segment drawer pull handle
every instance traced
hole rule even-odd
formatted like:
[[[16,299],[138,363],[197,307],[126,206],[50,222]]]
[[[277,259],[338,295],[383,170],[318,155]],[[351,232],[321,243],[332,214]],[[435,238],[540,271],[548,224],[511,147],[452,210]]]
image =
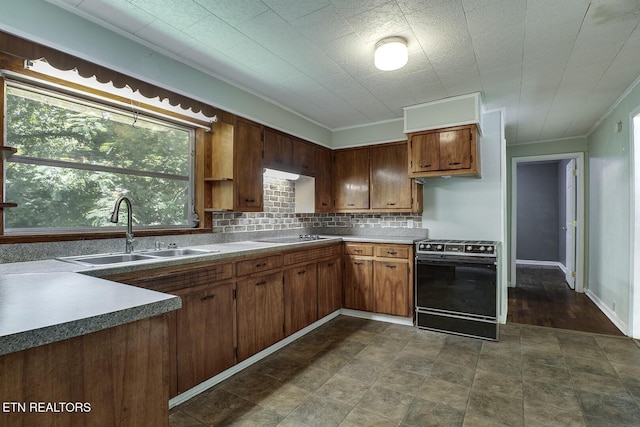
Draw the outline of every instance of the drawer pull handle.
[[[347,206],[355,206],[355,204],[353,203],[348,203]]]
[[[429,168],[433,165],[429,164],[424,164],[420,165],[420,168]]]
[[[305,274],[306,272],[306,270],[301,270],[303,271],[298,271],[297,274],[300,275]]]
[[[263,263],[265,262],[257,264],[256,265],[255,267],[257,268],[261,268],[266,266],[267,264],[268,263]]]
[[[251,203],[255,202],[255,199],[251,199],[247,198],[246,197],[245,202]]]
[[[389,206],[394,206],[397,204],[394,202],[390,202],[386,204]]]
[[[328,264],[327,263],[327,267],[331,267],[335,264],[333,262]]]
[[[450,162],[449,165],[452,166],[460,165],[462,163],[460,162]]]
[[[259,281],[261,282],[256,283],[256,286],[261,286],[266,284],[268,282],[264,281]]]
[[[203,301],[209,300],[215,298],[215,294],[211,294],[213,295],[208,295],[201,298],[200,300]]]
[[[354,262],[354,265],[362,265],[365,263],[361,262]]]
[[[387,268],[394,269],[398,267],[394,265],[386,265]]]
[[[387,254],[391,255],[395,255],[398,253],[395,251],[388,251]]]
[[[360,253],[364,251],[361,249],[353,249],[353,252],[358,253]]]
[[[323,205],[321,206],[325,206],[329,205],[325,202],[320,203]]]

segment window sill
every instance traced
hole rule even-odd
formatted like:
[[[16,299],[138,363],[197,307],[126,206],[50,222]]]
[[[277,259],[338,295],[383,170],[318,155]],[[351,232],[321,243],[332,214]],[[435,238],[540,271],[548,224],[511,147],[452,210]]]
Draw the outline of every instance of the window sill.
[[[0,237],[0,244],[35,243],[65,241],[111,239],[124,238],[125,230],[111,230],[109,231],[58,232],[26,234],[6,234]],[[156,229],[134,229],[134,236],[139,237],[162,236],[199,234],[207,234],[212,233],[212,229],[194,228],[178,228]]]

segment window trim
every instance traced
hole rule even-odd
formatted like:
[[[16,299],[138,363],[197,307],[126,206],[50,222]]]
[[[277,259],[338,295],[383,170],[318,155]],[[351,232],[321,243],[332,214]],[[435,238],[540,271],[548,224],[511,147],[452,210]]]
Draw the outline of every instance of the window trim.
[[[76,169],[96,170],[110,172],[184,180],[189,181],[188,194],[190,205],[188,221],[190,225],[178,226],[134,226],[133,228],[137,236],[154,236],[188,234],[212,233],[212,229],[205,229],[199,214],[196,179],[198,174],[196,156],[197,130],[211,132],[211,124],[169,110],[135,101],[135,112],[148,119],[168,122],[190,132],[189,163],[189,176],[176,175],[151,172],[132,171],[128,169],[36,158],[38,163],[21,161],[16,159],[27,159],[27,156],[16,156],[11,159],[3,159],[0,168],[0,193],[4,198],[5,162],[39,164],[51,166],[59,166],[65,163]],[[17,72],[11,66],[9,70],[4,62],[5,68],[0,70],[0,85],[2,86],[0,104],[0,146],[4,146],[4,142],[6,138],[5,115],[6,88],[8,84],[24,85],[72,97],[87,102],[96,104],[101,108],[113,108],[121,112],[132,105],[122,102],[127,98],[72,82],[68,82],[55,78],[47,78],[29,70],[21,70]],[[119,227],[109,228],[94,228],[86,227],[75,229],[37,228],[31,229],[33,233],[24,231],[24,229],[5,229],[4,208],[0,212],[0,244],[76,240],[118,238],[123,234]]]

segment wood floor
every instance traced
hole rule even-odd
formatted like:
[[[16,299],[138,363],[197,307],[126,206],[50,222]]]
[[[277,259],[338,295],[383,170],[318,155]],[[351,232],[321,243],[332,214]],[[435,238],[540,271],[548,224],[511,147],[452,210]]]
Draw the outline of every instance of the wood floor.
[[[517,323],[603,334],[623,336],[620,331],[598,308],[585,294],[576,292],[570,289],[565,280],[563,272],[558,267],[535,266],[517,266],[517,287],[508,289],[508,310],[507,321]]]

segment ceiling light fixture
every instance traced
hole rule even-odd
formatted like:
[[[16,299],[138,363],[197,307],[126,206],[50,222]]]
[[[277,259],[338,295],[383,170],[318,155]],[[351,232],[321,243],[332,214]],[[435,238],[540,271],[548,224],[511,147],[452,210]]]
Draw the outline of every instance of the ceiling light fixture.
[[[393,71],[401,68],[408,62],[408,55],[407,40],[402,37],[393,36],[385,38],[377,42],[375,46],[374,63],[377,68],[383,71]]]
[[[289,180],[295,181],[295,180],[299,179],[300,175],[292,173],[276,170],[265,168],[262,174],[266,177],[274,178],[278,179]]]

